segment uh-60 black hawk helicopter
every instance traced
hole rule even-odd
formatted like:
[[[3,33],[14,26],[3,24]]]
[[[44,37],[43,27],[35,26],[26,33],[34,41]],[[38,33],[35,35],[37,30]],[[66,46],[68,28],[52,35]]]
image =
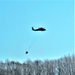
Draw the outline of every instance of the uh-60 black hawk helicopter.
[[[46,29],[42,27],[35,29],[32,27],[32,30],[35,31],[46,31]],[[26,54],[28,54],[28,51],[26,51]]]
[[[35,29],[32,27],[32,30],[35,31],[46,31],[46,29],[42,27]]]

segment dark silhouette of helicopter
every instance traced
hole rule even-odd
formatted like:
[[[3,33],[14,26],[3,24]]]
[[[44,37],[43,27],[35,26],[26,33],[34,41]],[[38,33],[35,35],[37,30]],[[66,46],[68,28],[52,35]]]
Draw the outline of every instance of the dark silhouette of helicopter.
[[[32,30],[35,31],[46,31],[46,29],[41,27],[37,29],[34,29],[32,26]]]
[[[32,26],[32,30],[35,31],[46,31],[46,29],[41,27],[36,29],[35,30]],[[28,51],[27,51],[24,53],[28,54]]]

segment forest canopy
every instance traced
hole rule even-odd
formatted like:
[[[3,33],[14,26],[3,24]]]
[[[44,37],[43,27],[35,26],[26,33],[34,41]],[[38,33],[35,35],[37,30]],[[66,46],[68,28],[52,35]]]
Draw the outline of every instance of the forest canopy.
[[[12,61],[7,60],[6,62],[2,62],[1,60],[0,65],[0,75],[74,75],[75,73],[75,57],[73,54],[72,56],[68,55],[70,56],[65,56],[62,58],[55,60],[43,60],[45,61],[37,60],[33,61],[29,60],[23,63]]]

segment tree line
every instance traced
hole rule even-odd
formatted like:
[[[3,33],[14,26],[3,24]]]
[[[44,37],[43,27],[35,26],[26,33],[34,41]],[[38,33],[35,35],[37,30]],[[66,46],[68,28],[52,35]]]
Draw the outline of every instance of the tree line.
[[[75,57],[73,54],[72,56],[68,55],[69,56],[63,56],[65,57],[55,60],[57,59],[53,60],[43,60],[45,61],[37,60],[33,61],[29,60],[23,63],[12,61],[6,60],[8,61],[4,62],[0,61],[0,75],[75,75]]]

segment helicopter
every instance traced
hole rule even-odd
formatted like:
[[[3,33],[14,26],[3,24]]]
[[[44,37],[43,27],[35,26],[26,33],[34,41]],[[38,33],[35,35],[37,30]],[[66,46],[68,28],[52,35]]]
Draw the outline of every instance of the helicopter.
[[[32,27],[32,30],[35,31],[46,31],[46,29],[42,27],[35,29]]]
[[[46,31],[46,29],[42,27],[35,29],[32,27],[32,30],[35,31]],[[26,54],[28,54],[28,51],[26,51]]]

